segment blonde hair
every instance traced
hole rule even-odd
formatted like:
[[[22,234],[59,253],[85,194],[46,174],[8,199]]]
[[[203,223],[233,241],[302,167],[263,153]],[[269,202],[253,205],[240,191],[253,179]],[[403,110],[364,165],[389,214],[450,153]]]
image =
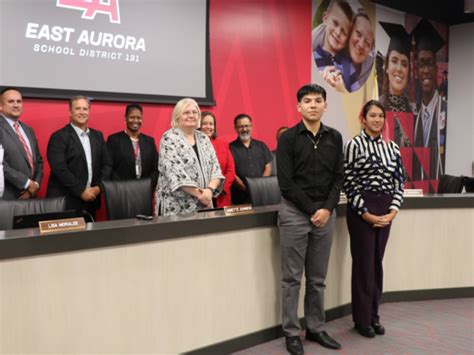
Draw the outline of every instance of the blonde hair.
[[[197,127],[200,127],[201,115],[201,111],[198,104],[197,103],[194,99],[188,98],[183,98],[177,102],[173,110],[172,115],[172,119],[171,124],[173,128],[177,128],[179,127],[178,122],[179,119],[182,115],[184,111],[189,104],[193,104],[198,112],[198,118]]]

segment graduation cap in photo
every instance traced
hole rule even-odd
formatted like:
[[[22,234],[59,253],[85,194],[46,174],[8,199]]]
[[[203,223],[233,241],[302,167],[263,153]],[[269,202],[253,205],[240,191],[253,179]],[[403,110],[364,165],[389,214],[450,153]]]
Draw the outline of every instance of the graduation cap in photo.
[[[404,54],[408,57],[410,57],[411,43],[411,36],[407,32],[403,26],[399,24],[384,22],[379,22],[387,34],[390,38],[389,47],[388,45],[387,55],[391,50],[395,50],[402,54]]]
[[[445,42],[438,32],[430,22],[426,19],[422,19],[417,25],[412,32],[415,39],[416,51],[417,53],[422,50],[428,50],[436,53],[444,46]]]

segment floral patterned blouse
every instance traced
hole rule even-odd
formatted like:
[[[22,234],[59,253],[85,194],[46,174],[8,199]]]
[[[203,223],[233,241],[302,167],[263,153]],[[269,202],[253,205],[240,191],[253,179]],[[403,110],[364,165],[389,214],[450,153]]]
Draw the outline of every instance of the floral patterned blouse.
[[[198,199],[184,192],[181,188],[187,186],[205,189],[212,179],[221,179],[221,183],[215,193],[217,196],[222,190],[224,179],[216,155],[215,151],[208,137],[199,131],[195,130],[195,139],[197,146],[198,155],[179,128],[172,128],[164,133],[160,141],[159,166],[159,178],[156,190],[155,200],[156,204],[155,213],[162,215],[174,215],[194,212],[202,207],[199,202]]]

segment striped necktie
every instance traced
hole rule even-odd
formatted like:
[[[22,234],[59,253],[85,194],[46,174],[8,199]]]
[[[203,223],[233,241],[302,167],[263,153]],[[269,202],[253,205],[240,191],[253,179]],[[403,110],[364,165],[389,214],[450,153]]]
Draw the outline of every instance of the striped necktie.
[[[32,177],[34,173],[34,167],[32,154],[24,138],[19,129],[19,125],[16,121],[13,125],[20,141],[21,142],[26,153],[29,164],[32,172]]]

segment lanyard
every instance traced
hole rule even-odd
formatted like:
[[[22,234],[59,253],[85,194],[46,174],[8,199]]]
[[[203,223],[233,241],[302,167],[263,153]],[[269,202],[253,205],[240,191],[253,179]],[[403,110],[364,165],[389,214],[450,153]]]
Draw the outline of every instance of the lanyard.
[[[132,142],[132,146],[134,147],[134,153],[135,159],[137,159],[140,151],[139,142],[139,138],[133,138],[128,134],[127,130],[124,130],[125,134],[127,134],[131,140]],[[136,142],[136,145],[134,144],[133,143]]]
[[[134,151],[135,159],[139,158],[138,157],[138,156],[140,149],[139,145],[139,141],[137,140],[135,145],[134,146]],[[133,143],[132,144],[133,146]]]

